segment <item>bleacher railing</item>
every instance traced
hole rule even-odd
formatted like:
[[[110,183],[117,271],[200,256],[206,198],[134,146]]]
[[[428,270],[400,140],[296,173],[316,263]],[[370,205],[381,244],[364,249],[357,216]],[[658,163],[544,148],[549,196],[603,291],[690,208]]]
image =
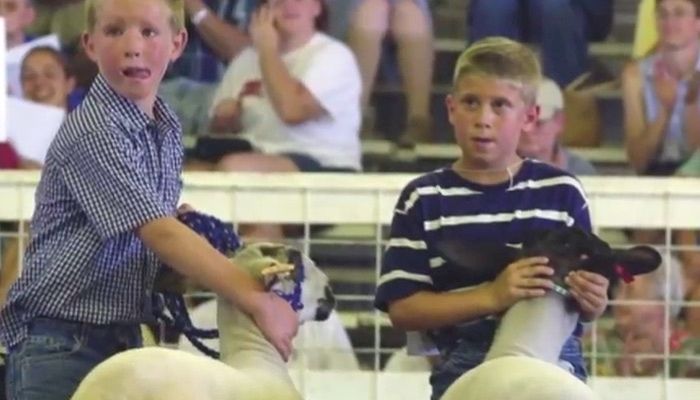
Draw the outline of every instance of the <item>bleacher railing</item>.
[[[189,203],[197,209],[237,223],[274,223],[297,224],[304,226],[304,246],[308,247],[311,225],[362,224],[376,227],[376,257],[373,276],[378,278],[382,247],[382,228],[390,223],[395,202],[402,187],[416,176],[403,174],[300,174],[266,175],[260,174],[186,173],[184,177],[185,186],[182,201]],[[620,228],[659,229],[665,232],[667,257],[671,248],[671,231],[678,229],[700,229],[700,179],[680,178],[585,177],[581,179],[587,193],[595,229]],[[375,338],[373,351],[375,355],[374,367],[366,371],[298,371],[292,374],[307,399],[358,399],[397,400],[428,399],[430,393],[426,372],[397,373],[380,371],[379,355],[383,350],[379,344],[379,328],[386,320],[377,312],[371,312],[374,319]],[[700,380],[670,377],[668,364],[670,350],[666,344],[663,356],[666,366],[657,378],[615,378],[595,376],[595,367],[590,382],[603,399],[629,400],[678,400],[695,399],[700,391]],[[31,172],[0,172],[0,220],[30,220],[38,174]],[[590,356],[594,366],[598,355],[595,346]],[[667,311],[670,304],[668,289],[665,303]],[[668,338],[669,325],[663,327]]]

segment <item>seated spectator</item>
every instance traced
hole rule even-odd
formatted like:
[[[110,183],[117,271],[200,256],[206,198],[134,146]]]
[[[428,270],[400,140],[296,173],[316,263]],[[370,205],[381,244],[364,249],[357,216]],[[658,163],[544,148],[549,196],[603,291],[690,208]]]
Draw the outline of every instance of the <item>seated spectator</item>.
[[[359,363],[354,353],[350,339],[337,312],[333,310],[326,321],[319,322],[315,321],[307,322],[300,326],[298,335],[294,338],[292,346],[294,350],[289,362],[289,367],[295,369],[334,371],[350,371],[359,370]],[[217,305],[216,300],[208,300],[190,310],[189,315],[193,325],[200,329],[215,329],[217,325]],[[182,335],[179,340],[178,348],[194,354],[205,356],[189,342],[187,338]],[[208,347],[218,351],[219,347],[218,339],[202,340]],[[304,361],[301,360],[301,353],[304,353]]]
[[[518,41],[535,42],[540,45],[544,75],[550,77],[564,88],[588,69],[588,42],[604,40],[610,32],[613,18],[613,0],[471,0],[467,9],[467,24],[468,40],[473,42],[488,36],[504,36]]]
[[[254,17],[250,28],[254,46],[245,50],[230,65],[223,80],[216,93],[211,112],[211,131],[223,133],[233,133],[249,142],[256,151],[230,154],[218,160],[218,169],[228,171],[294,172],[333,171],[356,171],[360,169],[360,148],[358,140],[360,80],[354,57],[347,47],[318,30],[324,8],[322,0],[273,0],[262,6]]]
[[[223,171],[288,172],[320,172],[325,171],[348,172],[361,170],[361,150],[359,140],[360,108],[360,77],[353,54],[344,44],[321,32],[325,25],[326,11],[324,0],[272,0],[262,5],[253,18],[250,29],[253,45],[242,52],[229,66],[222,82],[215,95],[211,112],[211,132],[232,133],[244,144],[235,151],[231,145],[231,154],[217,154],[205,157],[200,153],[194,157],[206,158],[205,163],[190,161],[188,167],[202,169],[214,168]],[[282,238],[281,226],[258,234],[241,227],[242,234],[247,237],[258,236],[269,240]]]
[[[434,46],[432,20],[427,0],[350,0],[354,8],[350,13],[348,43],[355,53],[358,61],[362,78],[362,107],[366,110],[374,86],[385,39],[389,35],[397,47],[398,65],[407,104],[406,129],[399,139],[399,144],[410,145],[417,142],[431,141],[430,99],[433,74]]]
[[[632,62],[625,67],[622,76],[625,133],[625,145],[631,165],[639,175],[671,175],[693,152],[700,142],[700,119],[697,80],[692,79],[700,65],[700,0],[659,0],[656,10],[656,18],[659,40],[655,51],[645,58]]]
[[[29,51],[25,56],[22,62],[20,78],[23,92],[23,97],[28,100],[47,105],[54,106],[69,111],[68,99],[75,86],[75,79],[69,70],[67,60],[61,52],[51,47],[36,47]]]
[[[51,47],[36,47],[29,51],[22,61],[20,72],[20,82],[24,99],[60,108],[68,112],[68,102],[69,96],[75,86],[75,80],[69,72],[65,58],[59,51]],[[16,152],[11,143],[0,143],[0,169],[36,169],[41,168],[40,164],[34,161],[21,158]]]
[[[207,111],[210,107],[213,94],[227,66],[250,42],[245,29],[256,0],[184,0],[185,10],[188,20],[186,27],[188,34],[188,41],[181,57],[170,67],[158,92],[173,108],[180,118],[185,135],[207,133]]]
[[[658,0],[656,8],[656,22],[658,34],[658,42],[653,52],[644,58],[629,63],[622,72],[625,137],[625,145],[631,165],[638,174],[663,176],[674,175],[700,145],[700,100],[697,95],[700,76],[697,71],[700,66],[700,0]],[[699,268],[700,256],[696,251],[683,251],[679,255],[686,269]],[[674,233],[674,243],[685,245],[697,245],[697,235],[691,231],[679,231]],[[644,243],[659,242],[660,232],[648,231],[636,231],[635,242]]]
[[[540,108],[539,119],[535,129],[529,132],[522,132],[518,146],[518,154],[522,157],[537,159],[560,168],[576,175],[595,175],[596,171],[593,165],[588,161],[572,153],[561,144],[560,140],[563,134],[565,121],[564,110],[564,99],[560,88],[555,82],[549,79],[544,79],[539,86],[537,97],[537,104]]]

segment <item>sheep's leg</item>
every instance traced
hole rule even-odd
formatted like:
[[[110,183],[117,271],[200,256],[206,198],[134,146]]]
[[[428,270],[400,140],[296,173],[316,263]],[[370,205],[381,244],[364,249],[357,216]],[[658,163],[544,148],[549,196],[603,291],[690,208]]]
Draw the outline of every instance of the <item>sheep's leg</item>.
[[[513,305],[503,316],[490,349],[486,357],[487,360],[503,356],[514,355],[526,355],[556,364],[563,346],[574,330],[579,316],[578,312],[573,311],[567,303],[567,299],[558,293],[552,292],[543,297],[522,300]]]

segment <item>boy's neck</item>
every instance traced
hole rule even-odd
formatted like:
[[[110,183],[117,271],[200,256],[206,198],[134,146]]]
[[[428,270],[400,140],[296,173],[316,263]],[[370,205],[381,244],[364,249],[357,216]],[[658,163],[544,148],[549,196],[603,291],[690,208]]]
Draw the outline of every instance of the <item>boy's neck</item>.
[[[505,166],[493,167],[476,167],[466,162],[461,158],[453,163],[452,168],[458,175],[467,180],[482,185],[494,185],[508,182],[512,182],[514,177],[519,171],[522,166],[523,159],[516,157],[512,162]]]
[[[149,117],[152,119],[155,119],[155,115],[154,111],[155,105],[155,95],[154,97],[140,100],[136,101],[134,101],[138,108],[142,111]]]

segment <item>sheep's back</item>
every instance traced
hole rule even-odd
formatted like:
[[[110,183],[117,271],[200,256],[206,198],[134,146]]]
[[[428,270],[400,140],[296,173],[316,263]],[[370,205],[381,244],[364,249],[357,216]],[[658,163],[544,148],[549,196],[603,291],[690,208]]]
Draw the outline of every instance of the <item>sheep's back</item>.
[[[514,399],[525,400],[598,400],[597,396],[587,385],[559,366],[534,358],[522,356],[506,356],[487,361],[463,375],[450,386],[441,400],[458,400],[469,399],[492,400]]]
[[[216,360],[187,353],[179,350],[156,347],[149,347],[122,352],[102,362],[89,373],[81,383],[71,400],[114,400],[189,399],[212,400],[216,399],[245,400],[261,400],[269,398],[269,385],[265,385],[243,372],[230,367]]]

